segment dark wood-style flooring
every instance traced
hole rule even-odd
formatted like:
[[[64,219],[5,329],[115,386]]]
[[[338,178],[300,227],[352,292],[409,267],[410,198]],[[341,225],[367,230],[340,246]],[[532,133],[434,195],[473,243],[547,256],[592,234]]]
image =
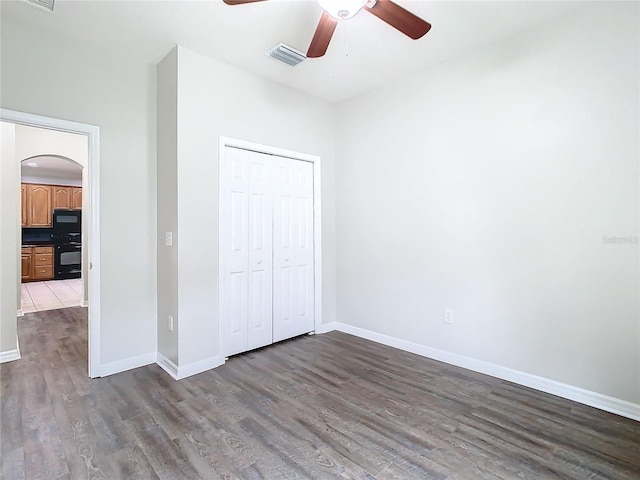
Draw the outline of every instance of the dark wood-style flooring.
[[[22,360],[1,365],[1,471],[3,479],[246,479],[548,479],[640,479],[640,423],[500,380],[443,364],[341,333],[302,337],[234,358],[220,368],[177,382],[154,365],[100,379],[87,379],[86,309],[78,308],[32,313],[18,320]]]

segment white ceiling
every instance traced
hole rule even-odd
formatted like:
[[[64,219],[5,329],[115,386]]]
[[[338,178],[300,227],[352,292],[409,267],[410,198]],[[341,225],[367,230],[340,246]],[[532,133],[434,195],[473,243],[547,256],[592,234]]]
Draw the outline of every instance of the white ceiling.
[[[125,1],[118,0],[84,1],[57,0],[54,14],[22,1],[1,1],[3,22],[18,21],[70,37],[85,44],[130,55],[154,64],[158,62],[177,44],[334,103],[343,100],[410,73],[446,60],[540,23],[551,17],[579,6],[583,2],[545,1],[446,1],[396,0],[399,4],[431,23],[433,27],[425,37],[416,41],[410,39],[364,10],[353,18],[339,24],[326,55],[319,59],[308,59],[294,68],[267,57],[263,54],[280,41],[306,52],[322,12],[317,2],[310,0],[274,0],[230,7],[219,0],[187,1],[161,1],[157,0]]]
[[[21,172],[23,177],[34,177],[43,178],[62,179],[78,181],[82,181],[82,166],[71,160],[61,157],[43,155],[27,159],[21,162]]]

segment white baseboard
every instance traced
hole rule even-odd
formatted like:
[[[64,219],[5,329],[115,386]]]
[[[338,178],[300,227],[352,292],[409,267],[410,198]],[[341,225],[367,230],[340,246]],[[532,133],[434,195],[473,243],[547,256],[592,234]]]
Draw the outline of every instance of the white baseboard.
[[[21,358],[20,350],[18,338],[16,338],[16,349],[2,352],[0,352],[0,363],[4,363],[17,360]]]
[[[156,362],[156,352],[142,355],[104,364],[100,366],[99,376],[103,377],[152,364]]]
[[[214,356],[200,361],[191,363],[187,365],[178,367],[178,380],[194,375],[198,374],[217,367],[223,364],[225,361],[221,361],[219,356]]]
[[[571,400],[632,419],[640,421],[640,405],[549,379],[484,361],[429,347],[413,342],[382,334],[354,326],[338,322],[323,325],[323,331],[318,333],[325,333],[332,330],[336,330],[432,359],[495,377]]]
[[[178,368],[176,364],[165,356],[162,353],[158,352],[156,362],[163,370],[176,380],[178,380]]]
[[[17,317],[22,317],[24,316],[24,312],[20,309],[18,310],[17,311]]]
[[[84,300],[81,300],[80,305],[82,307],[88,307],[89,305],[88,301]]]
[[[158,351],[156,363],[175,380],[180,380],[187,377],[198,374],[217,367],[223,364],[224,360],[221,361],[219,356],[210,357],[206,359],[183,366],[178,366],[172,361],[159,352]]]
[[[322,324],[314,331],[319,334],[320,334],[329,332],[335,330],[337,330],[338,324],[339,326],[338,322],[329,322],[331,323]]]
[[[19,349],[13,349],[15,350],[10,350],[2,352],[0,352],[0,363],[4,363],[12,361],[18,360],[21,358],[20,354]]]

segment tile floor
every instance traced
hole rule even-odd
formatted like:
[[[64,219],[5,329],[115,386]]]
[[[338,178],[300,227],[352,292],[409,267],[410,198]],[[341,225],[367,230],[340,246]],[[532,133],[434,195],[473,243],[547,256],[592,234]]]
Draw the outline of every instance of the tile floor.
[[[24,313],[39,311],[56,309],[80,305],[82,292],[82,279],[72,279],[68,280],[57,280],[38,282],[21,283],[21,308]]]

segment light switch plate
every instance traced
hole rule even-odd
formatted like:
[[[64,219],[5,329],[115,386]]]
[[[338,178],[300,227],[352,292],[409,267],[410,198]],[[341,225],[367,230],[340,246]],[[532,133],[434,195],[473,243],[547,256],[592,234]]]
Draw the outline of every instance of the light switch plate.
[[[454,311],[451,309],[444,309],[444,323],[453,324],[454,322]]]
[[[172,246],[173,242],[172,237],[172,232],[166,232],[165,235],[165,246]]]

